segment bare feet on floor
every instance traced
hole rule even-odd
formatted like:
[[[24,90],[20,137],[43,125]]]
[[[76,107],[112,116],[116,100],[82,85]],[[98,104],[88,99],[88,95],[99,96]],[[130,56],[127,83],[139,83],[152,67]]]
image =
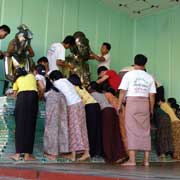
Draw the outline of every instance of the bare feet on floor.
[[[50,160],[56,160],[58,158],[54,155],[46,154],[43,155],[48,158]]]
[[[149,162],[143,162],[144,167],[145,166],[149,166]]]
[[[24,160],[27,161],[33,161],[37,159],[32,155],[28,154],[27,154],[24,155]]]
[[[19,154],[15,154],[11,156],[10,155],[10,159],[15,160],[13,161],[18,161],[20,159],[20,155]]]
[[[122,163],[127,160],[128,160],[127,157],[123,157],[125,158],[121,158],[115,161],[115,163]]]
[[[78,157],[78,161],[85,161],[90,159],[90,155],[88,154],[83,154],[79,159]]]
[[[126,161],[128,162],[126,162],[120,165],[125,166],[136,166],[136,162]]]
[[[63,154],[62,156],[63,158],[71,160],[71,161],[75,161],[76,159],[75,155],[73,154]]]

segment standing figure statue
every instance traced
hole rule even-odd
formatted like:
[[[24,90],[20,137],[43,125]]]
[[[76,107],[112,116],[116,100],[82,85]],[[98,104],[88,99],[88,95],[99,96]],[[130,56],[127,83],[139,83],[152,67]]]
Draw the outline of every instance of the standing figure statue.
[[[16,28],[20,31],[18,32],[17,32],[14,39],[10,41],[7,51],[5,59],[5,73],[8,80],[13,80],[14,78],[15,69],[20,66],[25,68],[28,72],[32,70],[33,62],[32,57],[34,56],[34,52],[31,46],[32,33],[26,25],[23,24],[19,26]]]
[[[67,77],[71,74],[76,74],[80,77],[82,84],[86,87],[89,85],[90,81],[90,73],[89,66],[87,62],[91,53],[91,50],[89,44],[89,40],[88,40],[83,32],[75,32],[73,35],[75,39],[75,46],[73,46],[70,50],[72,54],[66,57],[66,62],[71,64],[74,65],[74,69],[72,70],[68,69],[64,69],[63,72],[63,74]]]

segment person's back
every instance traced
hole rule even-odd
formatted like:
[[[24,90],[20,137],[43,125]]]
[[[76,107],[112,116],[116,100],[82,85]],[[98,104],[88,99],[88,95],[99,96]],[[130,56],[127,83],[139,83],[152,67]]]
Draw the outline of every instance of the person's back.
[[[19,77],[16,81],[17,82],[14,82],[13,86],[13,90],[17,90],[18,92],[25,91],[37,91],[37,86],[35,76],[31,73],[28,74],[24,76]]]
[[[149,93],[154,86],[152,88],[152,86],[154,83],[154,81],[151,75],[150,75],[146,72],[143,70],[132,70],[134,71],[127,72],[123,78],[124,79],[121,84],[121,86],[126,86],[128,89],[126,96],[134,96],[149,97]],[[128,81],[128,84],[125,83],[125,80]]]
[[[65,78],[61,78],[61,79],[54,81],[54,85],[57,89],[63,93],[66,98],[68,106],[69,105],[71,105],[76,103],[81,102],[81,99],[77,93],[74,86]]]
[[[65,49],[61,43],[53,43],[48,51],[47,56],[49,63],[49,71],[58,70],[59,68],[56,63],[57,60],[60,59],[64,61],[65,59]]]

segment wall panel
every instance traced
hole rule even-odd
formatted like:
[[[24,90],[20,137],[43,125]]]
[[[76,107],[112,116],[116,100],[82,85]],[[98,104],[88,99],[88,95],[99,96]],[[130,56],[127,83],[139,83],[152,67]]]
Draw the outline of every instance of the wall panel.
[[[171,9],[162,11],[153,15],[140,18],[136,19],[136,32],[135,53],[142,53],[146,54],[149,59],[147,68],[150,73],[154,75],[159,80],[160,80],[165,87],[165,91],[166,97],[175,97],[180,103],[180,83],[176,83],[179,81],[180,73],[179,69],[180,65],[180,34],[179,36],[180,28],[180,24],[179,20],[180,16],[180,8],[176,7]]]
[[[56,42],[61,42],[66,35],[72,34],[77,31],[81,31],[85,33],[90,42],[91,47],[94,52],[99,54],[102,42],[107,41],[111,43],[112,47],[111,53],[112,59],[111,67],[118,71],[125,65],[128,65],[132,58],[133,20],[126,16],[119,13],[117,9],[112,9],[112,7],[108,6],[99,0],[26,0],[0,0],[0,10],[1,8],[0,16],[1,24],[3,23],[7,24],[12,28],[12,32],[5,40],[1,41],[2,43],[1,49],[5,51],[7,49],[8,43],[14,36],[17,32],[17,26],[22,23],[27,24],[34,34],[32,41],[32,46],[35,52],[35,56],[34,60],[36,60],[40,57],[46,55],[48,49],[51,43]],[[90,65],[92,78],[95,79],[96,75],[97,61],[93,60],[87,61]]]

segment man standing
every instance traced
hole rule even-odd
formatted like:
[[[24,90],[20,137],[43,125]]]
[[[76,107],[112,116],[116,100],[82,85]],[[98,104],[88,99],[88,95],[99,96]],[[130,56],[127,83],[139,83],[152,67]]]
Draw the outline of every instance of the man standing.
[[[110,64],[111,60],[110,55],[109,53],[111,49],[111,45],[109,43],[105,42],[104,42],[101,47],[101,54],[99,55],[97,55],[93,53],[89,56],[91,57],[89,58],[96,59],[99,63],[98,67],[103,66],[108,67],[106,68],[110,69]]]
[[[134,70],[126,73],[123,78],[121,83],[119,87],[120,90],[118,111],[122,110],[121,109],[122,103],[126,94],[126,101],[125,120],[125,124],[127,139],[127,143],[129,155],[129,160],[122,165],[135,166],[136,164],[136,151],[139,150],[144,151],[144,160],[143,162],[145,166],[149,166],[149,152],[151,149],[150,125],[150,117],[153,113],[156,89],[155,87],[155,83],[151,75],[144,71],[147,62],[147,58],[143,55],[139,54],[134,57]]]
[[[64,40],[62,41],[64,42],[58,43],[53,43],[48,51],[47,56],[49,63],[49,70],[50,72],[54,70],[59,70],[60,66],[61,68],[70,67],[68,68],[73,69],[73,66],[70,64],[66,64],[65,61],[65,49],[67,49],[74,45],[75,45],[75,40],[73,36],[66,36]]]
[[[0,39],[4,39],[9,33],[10,35],[10,31],[11,31],[9,27],[7,25],[4,25],[0,26]],[[4,54],[0,49],[0,59],[3,59],[4,58]]]

